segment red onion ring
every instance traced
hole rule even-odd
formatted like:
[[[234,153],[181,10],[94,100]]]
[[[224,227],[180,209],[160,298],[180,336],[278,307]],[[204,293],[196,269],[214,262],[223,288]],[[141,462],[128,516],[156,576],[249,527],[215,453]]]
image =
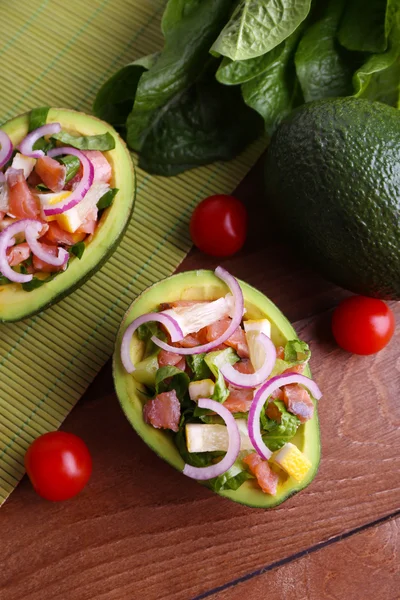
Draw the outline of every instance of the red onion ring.
[[[34,275],[18,273],[9,266],[6,252],[8,247],[12,246],[15,243],[14,236],[22,232],[25,232],[28,225],[37,223],[37,221],[30,219],[22,219],[6,227],[0,234],[0,271],[4,277],[6,277],[11,281],[18,283],[25,283],[31,281]]]
[[[269,396],[276,390],[284,385],[288,385],[294,383],[300,384],[307,388],[315,399],[319,400],[322,394],[319,388],[315,382],[306,376],[294,373],[289,373],[274,377],[259,388],[255,395],[249,412],[248,423],[248,431],[250,439],[256,451],[263,459],[267,460],[271,457],[272,453],[264,443],[262,439],[260,427],[260,414],[263,407]]]
[[[69,256],[68,251],[60,247],[58,249],[58,256],[55,256],[46,251],[41,244],[37,241],[41,234],[43,224],[37,221],[33,221],[26,226],[25,233],[26,240],[33,254],[43,261],[54,266],[63,266],[68,262]]]
[[[270,375],[274,367],[276,359],[276,350],[272,341],[265,334],[261,333],[256,338],[257,342],[263,346],[265,351],[265,357],[264,362],[260,369],[251,374],[243,374],[234,369],[232,365],[228,363],[221,366],[220,370],[225,379],[234,386],[242,388],[252,388],[260,386]]]
[[[46,135],[52,135],[61,131],[61,123],[50,123],[38,128],[29,133],[20,143],[18,147],[19,151],[24,155],[34,158],[39,158],[45,156],[44,151],[40,150],[33,150],[33,147],[37,140],[38,140]]]
[[[137,328],[144,323],[153,321],[161,323],[167,330],[173,342],[179,341],[184,337],[181,329],[177,321],[170,316],[162,313],[148,313],[137,318],[129,325],[124,334],[121,343],[121,360],[124,367],[127,372],[130,373],[134,372],[135,368],[130,357],[130,346],[132,337]]]
[[[199,481],[208,480],[221,475],[231,468],[237,458],[240,451],[240,443],[241,445],[240,433],[235,419],[228,409],[220,403],[210,399],[198,399],[198,407],[211,410],[219,415],[224,421],[227,427],[229,439],[228,448],[227,452],[221,461],[216,464],[211,465],[207,467],[200,468],[185,464],[182,474]]]
[[[169,345],[161,340],[154,336],[151,339],[156,345],[167,351],[183,355],[189,355],[203,353],[207,353],[226,341],[236,330],[240,325],[243,315],[244,304],[243,293],[237,280],[223,268],[219,266],[215,271],[215,275],[226,283],[232,294],[234,301],[234,307],[232,320],[226,331],[218,338],[211,342],[196,347],[188,348],[181,348]]]
[[[13,150],[13,146],[11,140],[4,130],[0,130],[0,169],[8,162],[11,157]]]
[[[45,216],[51,216],[63,213],[77,205],[85,196],[93,183],[94,179],[94,167],[90,160],[79,150],[72,147],[61,147],[50,150],[47,154],[49,157],[53,157],[61,155],[72,155],[78,157],[83,168],[83,172],[82,177],[76,188],[73,191],[66,199],[53,206],[44,206],[43,211]]]

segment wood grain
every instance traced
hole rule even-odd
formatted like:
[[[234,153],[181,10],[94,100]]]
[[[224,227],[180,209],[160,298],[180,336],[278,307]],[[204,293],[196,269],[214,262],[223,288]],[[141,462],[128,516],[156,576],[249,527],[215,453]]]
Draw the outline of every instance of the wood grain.
[[[313,354],[311,368],[324,394],[320,407],[323,452],[319,474],[311,486],[276,509],[269,511],[246,508],[223,499],[182,476],[153,454],[134,432],[124,417],[113,392],[110,365],[106,367],[65,422],[64,429],[77,433],[87,441],[94,459],[94,472],[91,482],[76,500],[58,504],[47,503],[36,497],[26,477],[0,512],[0,536],[2,543],[0,566],[0,600],[159,600],[186,600],[337,536],[391,514],[399,508],[400,472],[399,406],[400,360],[400,329],[387,349],[372,358],[351,356],[336,348],[330,333],[330,310],[346,292],[324,281],[284,246],[263,202],[258,168],[241,188],[250,212],[250,236],[244,251],[222,263],[235,274],[261,289],[285,311],[302,337],[311,343]],[[194,252],[182,264],[181,269],[214,266],[217,262]],[[400,303],[393,307],[398,321],[400,317]],[[352,572],[349,568],[346,576],[351,580]]]
[[[362,532],[289,563],[229,588],[207,596],[208,600],[259,600],[266,597],[271,600],[398,600],[400,587],[400,519],[394,520]]]

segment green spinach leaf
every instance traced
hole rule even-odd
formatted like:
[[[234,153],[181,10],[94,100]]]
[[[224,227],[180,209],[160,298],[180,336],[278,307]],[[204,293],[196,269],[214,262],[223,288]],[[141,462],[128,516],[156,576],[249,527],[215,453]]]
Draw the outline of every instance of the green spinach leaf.
[[[98,201],[97,204],[97,208],[100,210],[107,208],[112,205],[113,202],[115,197],[119,190],[116,188],[112,188],[106,192]]]
[[[0,286],[1,286],[13,283],[13,282],[6,277],[0,274]]]
[[[308,28],[300,42],[296,52],[295,59],[296,71],[301,87],[305,102],[330,97],[349,95],[352,91],[352,77],[354,69],[348,52],[338,46],[336,39],[337,30],[346,0],[330,0],[323,18]]]
[[[127,118],[132,109],[138,85],[142,75],[155,64],[158,54],[154,54],[142,58],[123,67],[104,83],[97,94],[93,107],[93,111],[96,116],[110,123],[119,130],[124,130]]]
[[[244,104],[239,88],[229,88],[220,84],[214,79],[214,67],[211,72],[199,80],[167,106],[160,117],[154,121],[141,148],[139,166],[148,172],[166,175],[175,174],[191,166],[206,164],[215,160],[229,160],[238,154],[250,142],[259,136],[262,126],[262,120]]]
[[[158,369],[155,380],[155,391],[156,395],[162,393],[173,390],[175,390],[178,398],[182,404],[188,391],[190,380],[187,374],[174,366],[163,366]]]
[[[194,5],[190,11],[181,11],[178,19],[167,19],[167,27],[165,31],[165,46],[156,62],[148,71],[142,74],[137,87],[133,109],[127,120],[127,140],[130,147],[135,150],[139,151],[143,149],[149,131],[153,130],[158,121],[164,114],[166,105],[174,100],[175,106],[179,95],[195,82],[204,69],[207,62],[209,48],[228,16],[231,6],[231,0],[204,0]],[[191,163],[191,160],[185,159],[184,163]]]
[[[399,96],[400,78],[400,10],[394,19],[392,29],[390,33],[388,50],[384,53],[371,55],[363,65],[354,74],[353,81],[355,96],[373,100],[381,101],[393,106],[397,106]]]
[[[237,85],[248,81],[260,75],[270,67],[271,61],[269,52],[258,57],[246,60],[232,61],[231,59],[224,57],[216,73],[216,77],[219,82],[225,85]],[[278,46],[280,51],[275,53],[276,58],[284,49],[284,45],[282,44]]]
[[[270,63],[268,68],[260,75],[243,84],[242,89],[243,98],[247,105],[252,108],[263,117],[265,130],[270,137],[279,124],[290,112],[295,105],[297,90],[292,59],[300,33],[298,29],[294,34],[284,41],[281,46],[275,48],[268,53]]]
[[[394,11],[400,9],[400,4],[399,0],[352,0],[347,0],[345,10],[338,34],[339,43],[349,50],[376,53],[384,52],[387,48],[389,31],[391,27],[391,19]]]
[[[222,31],[212,47],[212,52],[226,56],[235,61],[254,58],[265,54],[280,44],[296,30],[309,13],[311,5],[311,0],[282,0],[278,2],[271,2],[271,0],[240,0],[229,21]]]
[[[81,150],[90,150],[107,151],[115,148],[115,138],[111,133],[107,132],[103,134],[84,136],[77,136],[61,131],[60,133],[52,135],[52,139],[56,140],[67,146],[71,146]]]
[[[31,110],[29,114],[29,123],[28,128],[29,132],[30,132],[46,124],[48,114],[51,107],[45,106],[37,108]]]
[[[31,110],[29,114],[29,121],[28,128],[29,132],[34,130],[45,125],[47,121],[48,114],[51,107],[44,106],[46,107],[41,107]],[[51,140],[47,141],[44,137],[40,138],[34,143],[33,148],[35,150],[42,150],[46,152],[55,146]]]
[[[80,260],[82,257],[84,253],[86,247],[84,242],[82,241],[77,243],[70,247],[69,251]]]

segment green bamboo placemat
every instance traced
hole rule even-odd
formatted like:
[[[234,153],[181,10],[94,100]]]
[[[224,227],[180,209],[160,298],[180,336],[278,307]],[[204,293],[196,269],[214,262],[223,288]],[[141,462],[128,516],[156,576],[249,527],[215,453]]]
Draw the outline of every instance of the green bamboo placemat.
[[[207,195],[232,191],[260,155],[264,143],[258,143],[236,160],[229,163],[218,163],[169,179],[151,176],[139,170],[136,207],[128,230],[119,248],[105,266],[87,283],[70,297],[38,316],[15,324],[0,325],[0,505],[9,496],[24,473],[23,460],[25,451],[34,438],[59,426],[111,354],[117,328],[125,311],[137,294],[156,281],[171,274],[183,259],[190,248],[188,225],[190,215],[197,202]],[[155,0],[70,0],[14,1],[0,0],[0,123],[35,106],[47,105],[72,108],[89,112],[97,89],[116,69],[142,55],[154,52],[161,47],[160,21],[165,1]]]

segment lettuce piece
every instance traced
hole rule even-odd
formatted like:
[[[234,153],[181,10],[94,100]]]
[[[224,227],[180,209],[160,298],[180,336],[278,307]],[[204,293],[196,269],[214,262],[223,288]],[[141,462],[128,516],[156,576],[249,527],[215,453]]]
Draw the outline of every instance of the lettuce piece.
[[[285,346],[284,353],[285,361],[294,364],[300,364],[305,362],[309,360],[311,353],[308,345],[306,342],[298,340],[292,340],[287,342]]]
[[[166,336],[164,332],[160,329],[155,321],[141,324],[136,331],[136,334],[141,341],[145,342],[145,351],[144,356],[147,357],[151,354],[157,355],[160,351],[160,348],[151,341],[151,337],[155,336],[164,341],[166,341]]]
[[[186,356],[186,362],[193,374],[192,380],[195,381],[211,378],[211,373],[210,369],[204,359],[206,355],[205,353],[194,355],[190,355]]]
[[[168,391],[175,390],[178,398],[182,405],[186,399],[187,401],[188,388],[190,381],[189,376],[184,372],[174,366],[163,366],[157,370],[155,378],[155,394],[157,395]]]
[[[217,492],[220,491],[229,489],[236,490],[248,479],[254,479],[253,475],[245,469],[241,461],[237,460],[227,471],[218,477],[212,479],[207,482],[208,487]]]
[[[276,451],[282,447],[294,437],[300,424],[300,420],[294,415],[288,412],[283,402],[281,401],[274,401],[275,406],[278,408],[281,415],[281,421],[279,422],[267,417],[263,410],[260,417],[261,423],[261,429],[265,432],[262,436],[263,441],[271,451]]]
[[[310,349],[307,343],[299,340],[291,340],[286,343],[284,350],[284,359],[277,358],[271,377],[282,374],[287,369],[306,362],[310,359],[311,353]]]

